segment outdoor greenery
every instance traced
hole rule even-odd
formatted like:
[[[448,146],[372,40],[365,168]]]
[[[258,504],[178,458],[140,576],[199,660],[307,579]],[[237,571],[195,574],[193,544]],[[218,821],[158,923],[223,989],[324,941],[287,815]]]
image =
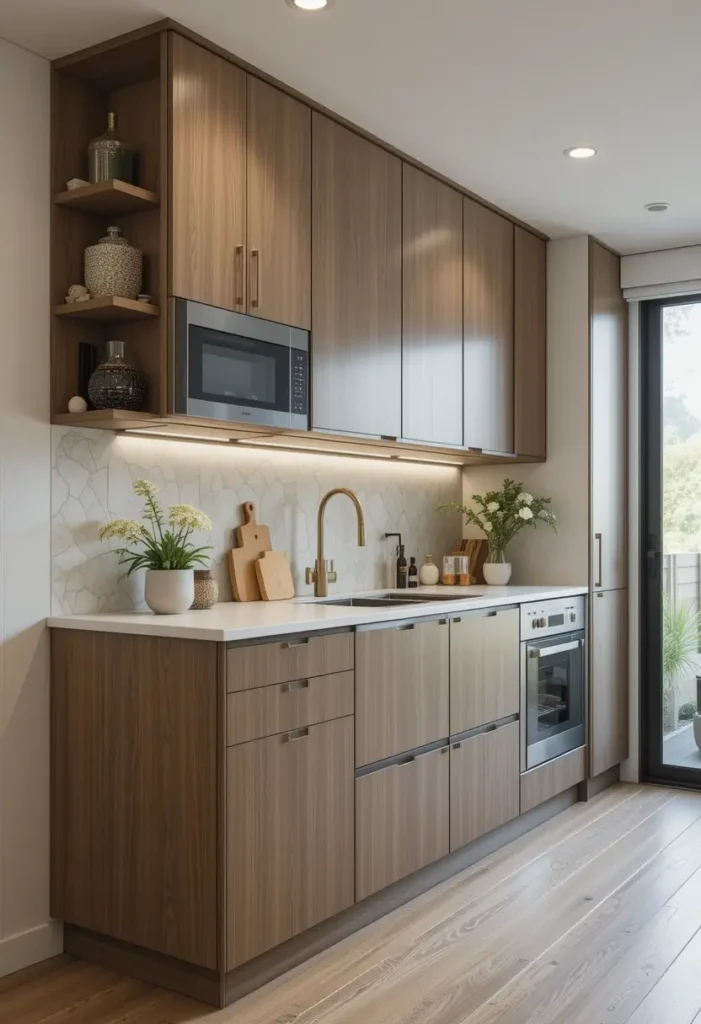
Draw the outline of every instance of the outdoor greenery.
[[[679,721],[691,721],[697,710],[697,706],[696,702],[686,702],[679,708],[678,715]]]
[[[687,674],[696,672],[701,626],[701,615],[693,610],[689,604],[683,601],[676,603],[670,600],[667,594],[663,594],[663,674],[667,687],[674,688]]]

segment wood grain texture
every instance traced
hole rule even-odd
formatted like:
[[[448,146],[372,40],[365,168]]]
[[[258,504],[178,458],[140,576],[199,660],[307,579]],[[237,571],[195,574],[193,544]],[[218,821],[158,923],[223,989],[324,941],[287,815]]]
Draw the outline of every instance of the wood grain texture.
[[[519,752],[520,732],[519,722],[512,722],[489,732],[476,735],[451,746],[450,757],[450,849],[456,850],[517,816],[520,808]]]
[[[246,75],[232,64],[177,34],[171,33],[171,136],[172,144],[171,193],[172,295],[224,308],[243,311],[245,299],[245,261],[242,253],[246,243]]]
[[[248,312],[266,319],[309,330],[311,326],[311,112],[308,107],[256,78],[248,76],[247,223],[249,258],[248,289]]]
[[[629,753],[628,690],[628,590],[596,592],[591,598],[589,666],[590,676],[589,749],[590,762],[589,775],[596,776],[626,759]]]
[[[521,775],[521,814],[582,781],[586,776],[586,747],[581,747],[533,769]]]
[[[257,601],[262,599],[256,564],[258,560],[264,552],[271,550],[272,546],[268,527],[256,521],[256,510],[253,502],[245,502],[242,507],[244,512],[244,524],[236,527],[234,532],[238,547],[228,552],[229,574],[235,599],[240,602]]]
[[[277,551],[269,551],[263,553],[262,557],[258,558],[255,564],[255,569],[262,599],[266,601],[287,600],[294,598],[295,594],[294,583],[289,561],[285,552]]]
[[[353,904],[353,717],[310,726],[304,735],[278,735],[227,749],[227,968],[232,969]]]
[[[514,451],[514,227],[511,222],[469,199],[464,199],[464,307],[465,445],[490,451],[510,453]]]
[[[58,630],[52,632],[52,847],[54,862],[51,914],[68,922],[212,969],[217,967],[216,849],[217,845],[216,770],[217,669],[215,645],[205,642]]]
[[[397,437],[401,436],[401,320],[402,316],[401,255],[402,246],[401,161],[384,150],[316,112],[312,116],[312,307],[314,372],[313,376],[312,425],[315,429]]]
[[[354,635],[349,631],[334,634],[296,638],[242,647],[232,647],[227,650],[227,691],[232,692],[347,671],[354,668]]]
[[[540,238],[518,226],[514,230],[514,429],[516,454],[545,459],[546,454],[546,243]]]
[[[443,748],[417,756],[409,762],[384,768],[356,780],[355,802],[356,810],[356,900],[361,900],[413,872],[437,860],[449,852],[449,748]]]
[[[628,507],[627,475],[628,371],[628,321],[627,304],[623,298],[620,286],[620,258],[592,240],[590,244],[591,384],[591,584],[594,589],[616,590],[628,585],[627,513]]]
[[[402,415],[402,437],[460,447],[463,437],[463,235],[461,195],[431,176],[403,163],[403,263],[402,376],[403,392]]]
[[[449,721],[449,630],[447,619],[383,629],[356,630],[356,766],[366,765],[447,737]]]
[[[518,713],[520,700],[520,653],[519,649],[520,621],[518,608],[502,611],[455,617],[450,620],[450,735],[455,735]]]
[[[227,698],[227,744],[232,745],[318,723],[352,715],[354,711],[354,673],[350,671],[249,690],[229,694]]]

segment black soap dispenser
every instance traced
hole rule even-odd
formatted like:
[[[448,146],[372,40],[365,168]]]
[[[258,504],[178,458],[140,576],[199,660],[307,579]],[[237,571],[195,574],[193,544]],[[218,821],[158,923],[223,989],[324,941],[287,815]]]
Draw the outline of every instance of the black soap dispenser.
[[[408,586],[408,573],[407,560],[405,556],[405,549],[403,544],[398,545],[397,566],[397,587],[400,589],[406,589]]]
[[[410,564],[408,570],[408,587],[411,589],[418,588],[418,568],[416,564],[416,559],[412,556],[410,559]]]

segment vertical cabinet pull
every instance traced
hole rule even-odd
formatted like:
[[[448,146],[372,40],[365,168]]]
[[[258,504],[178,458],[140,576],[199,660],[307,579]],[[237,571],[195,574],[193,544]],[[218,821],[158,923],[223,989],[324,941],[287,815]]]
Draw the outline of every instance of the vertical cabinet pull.
[[[235,247],[234,262],[234,273],[235,305],[240,306],[244,306],[244,245],[239,245]]]
[[[598,579],[594,585],[594,589],[603,587],[603,573],[602,569],[603,563],[603,557],[602,550],[603,548],[602,533],[595,533],[595,541],[598,545]]]
[[[259,308],[260,304],[260,265],[259,250],[253,247],[250,254],[251,268],[250,267],[251,279],[255,286],[255,290],[251,296],[251,308]]]

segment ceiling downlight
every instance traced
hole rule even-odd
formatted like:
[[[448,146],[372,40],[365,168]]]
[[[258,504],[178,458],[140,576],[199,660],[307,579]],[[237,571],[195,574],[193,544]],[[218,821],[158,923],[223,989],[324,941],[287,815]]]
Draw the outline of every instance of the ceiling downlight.
[[[313,13],[326,10],[333,6],[334,0],[286,0],[287,5],[298,11]]]
[[[563,155],[579,160],[592,158],[597,154],[597,150],[595,148],[588,146],[576,146],[568,148],[563,151]]]
[[[647,212],[654,213],[659,213],[666,212],[669,208],[670,203],[662,202],[654,202],[645,205],[644,208]]]

